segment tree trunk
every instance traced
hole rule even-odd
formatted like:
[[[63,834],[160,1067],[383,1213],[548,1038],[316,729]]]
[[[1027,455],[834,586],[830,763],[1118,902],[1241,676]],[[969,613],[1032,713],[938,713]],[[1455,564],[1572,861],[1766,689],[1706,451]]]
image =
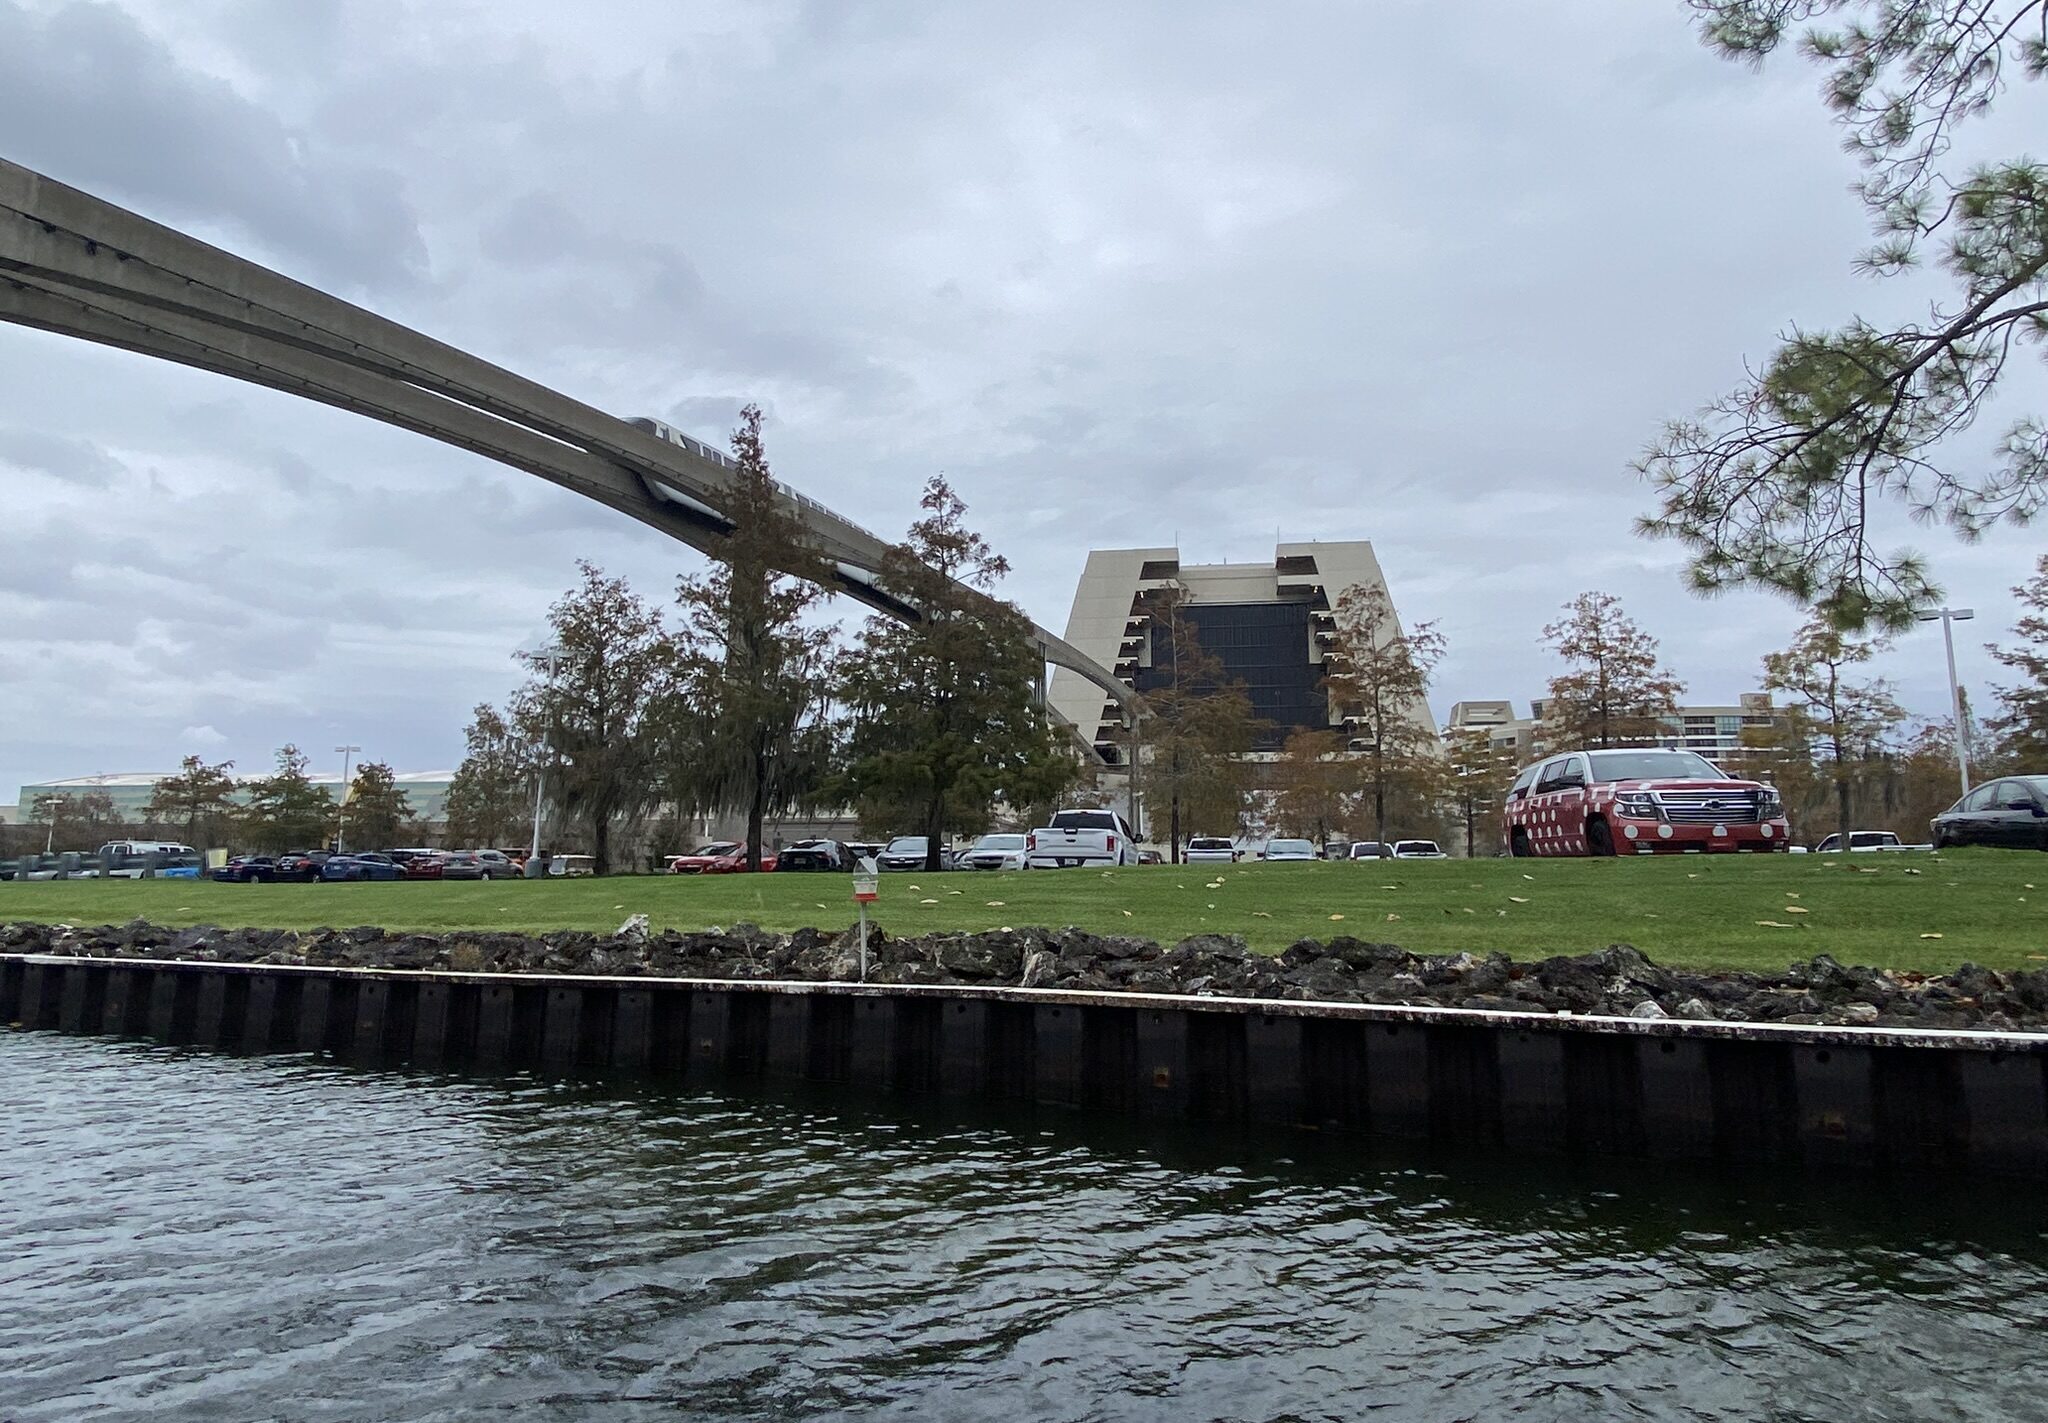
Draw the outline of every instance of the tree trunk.
[[[602,809],[593,815],[593,873],[599,877],[609,873],[609,815]]]
[[[1170,839],[1171,863],[1178,865],[1182,863],[1181,854],[1181,805],[1178,790],[1172,796],[1170,807]]]
[[[935,794],[928,803],[925,832],[927,844],[925,869],[929,872],[938,872],[942,869],[941,848],[945,809],[945,798],[943,794]]]
[[[767,772],[764,757],[758,754],[754,757],[752,785],[748,809],[746,840],[747,867],[753,873],[761,870],[763,829]]]
[[[1845,852],[1850,848],[1851,824],[1850,789],[1842,742],[1834,738],[1834,777],[1836,785],[1840,840],[1839,849]]]

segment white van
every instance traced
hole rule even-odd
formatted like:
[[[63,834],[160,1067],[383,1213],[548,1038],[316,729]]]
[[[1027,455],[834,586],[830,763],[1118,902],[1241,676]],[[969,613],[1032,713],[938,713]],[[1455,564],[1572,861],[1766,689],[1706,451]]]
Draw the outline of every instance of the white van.
[[[150,857],[155,857],[159,872],[175,867],[197,866],[200,853],[191,847],[171,842],[121,841],[105,844],[82,870],[81,877],[141,879],[151,867]]]
[[[594,875],[594,857],[587,855],[554,855],[549,862],[548,869],[549,876],[562,877],[581,877]]]
[[[190,856],[199,853],[192,846],[172,842],[138,841],[122,841],[105,843],[96,853],[99,858],[111,855],[122,858],[155,854],[167,856]]]

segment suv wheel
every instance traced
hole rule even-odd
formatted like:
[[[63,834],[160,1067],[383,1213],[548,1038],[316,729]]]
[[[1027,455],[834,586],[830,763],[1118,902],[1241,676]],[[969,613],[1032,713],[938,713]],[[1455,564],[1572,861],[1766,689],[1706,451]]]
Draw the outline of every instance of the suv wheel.
[[[1513,857],[1529,857],[1533,854],[1527,829],[1517,828],[1511,833],[1510,852]]]
[[[1611,829],[1603,818],[1596,817],[1588,821],[1586,831],[1589,853],[1596,857],[1611,857],[1617,854]]]

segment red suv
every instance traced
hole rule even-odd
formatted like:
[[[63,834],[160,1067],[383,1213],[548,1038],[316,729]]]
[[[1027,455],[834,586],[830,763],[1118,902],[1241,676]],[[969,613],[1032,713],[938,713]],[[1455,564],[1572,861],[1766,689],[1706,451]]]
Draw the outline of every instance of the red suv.
[[[1505,818],[1509,852],[1516,856],[1602,856],[1691,851],[1785,851],[1790,847],[1789,827],[1775,788],[1755,781],[1733,779],[1692,751],[1645,749],[1579,751],[1552,757],[1522,770],[1508,793]]]

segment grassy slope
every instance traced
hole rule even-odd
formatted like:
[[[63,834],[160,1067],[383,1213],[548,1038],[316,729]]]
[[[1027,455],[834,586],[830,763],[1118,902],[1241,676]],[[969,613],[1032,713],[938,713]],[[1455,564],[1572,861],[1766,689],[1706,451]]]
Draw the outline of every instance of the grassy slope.
[[[1345,933],[1429,953],[1502,949],[1522,959],[1630,942],[1668,965],[1775,969],[1823,950],[1846,962],[1943,972],[1966,960],[2001,968],[2048,966],[2048,855],[1976,851],[1928,855],[1677,857],[1640,861],[1463,861],[1249,865],[1215,867],[1164,867],[1101,872],[898,874],[884,876],[876,919],[893,934],[1028,925],[1073,926],[1171,941],[1198,932],[1239,933],[1257,947],[1276,951],[1298,937]],[[241,886],[181,881],[0,884],[0,918],[97,925],[142,916],[158,923],[280,927],[379,924],[391,929],[612,930],[630,913],[646,912],[656,928],[690,929],[749,920],[773,929],[844,926],[853,916],[846,876],[805,874],[494,883]]]

